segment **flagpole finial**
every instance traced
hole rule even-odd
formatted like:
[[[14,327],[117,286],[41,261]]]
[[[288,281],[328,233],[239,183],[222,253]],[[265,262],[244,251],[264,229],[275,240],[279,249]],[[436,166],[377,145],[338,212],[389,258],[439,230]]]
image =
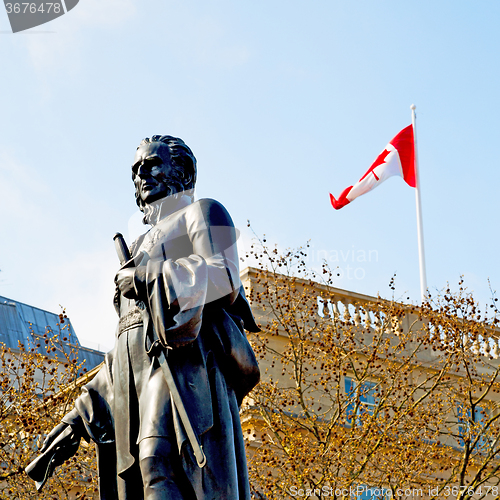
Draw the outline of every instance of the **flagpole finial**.
[[[416,105],[414,104],[413,103],[410,107],[411,110],[415,110],[416,109]]]

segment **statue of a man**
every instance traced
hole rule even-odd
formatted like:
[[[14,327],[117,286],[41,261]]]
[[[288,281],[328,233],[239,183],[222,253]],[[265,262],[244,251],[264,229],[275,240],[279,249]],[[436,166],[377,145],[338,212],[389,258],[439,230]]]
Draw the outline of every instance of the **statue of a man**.
[[[97,442],[101,500],[241,500],[250,498],[244,446],[239,416],[239,407],[243,398],[258,382],[260,370],[243,330],[258,331],[239,279],[236,233],[229,214],[221,204],[211,199],[193,200],[196,177],[196,161],[191,151],[181,139],[169,136],[153,136],[142,141],[137,150],[132,168],[137,203],[144,214],[144,221],[153,227],[130,246],[131,259],[124,263],[116,275],[117,293],[114,301],[120,316],[115,347],[106,357],[105,364],[93,380],[85,386],[73,409],[49,435],[42,448],[42,455],[26,471],[42,484],[57,465],[76,452],[81,437]]]

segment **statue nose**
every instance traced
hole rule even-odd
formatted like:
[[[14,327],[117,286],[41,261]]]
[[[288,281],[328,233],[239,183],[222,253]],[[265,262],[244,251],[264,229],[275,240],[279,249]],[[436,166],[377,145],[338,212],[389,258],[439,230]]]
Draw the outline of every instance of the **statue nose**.
[[[151,172],[151,168],[145,164],[140,164],[137,171],[137,175],[141,177],[145,176],[149,176]]]

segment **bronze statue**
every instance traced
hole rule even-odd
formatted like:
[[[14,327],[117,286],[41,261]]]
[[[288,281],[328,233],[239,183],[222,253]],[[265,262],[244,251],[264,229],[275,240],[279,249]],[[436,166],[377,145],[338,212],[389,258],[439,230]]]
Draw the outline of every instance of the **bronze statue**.
[[[84,387],[73,409],[47,437],[41,450],[42,454],[26,470],[42,486],[55,467],[76,452],[81,437],[97,442],[100,500],[248,500],[250,496],[239,410],[242,400],[259,380],[259,368],[244,331],[258,331],[239,279],[236,232],[229,215],[221,204],[211,199],[193,200],[196,177],[196,161],[190,149],[181,139],[169,136],[154,136],[143,140],[137,149],[132,170],[137,203],[152,228],[131,245],[130,254],[119,234],[115,240],[122,265],[115,278],[117,289],[114,302],[119,314],[116,344],[96,377]]]

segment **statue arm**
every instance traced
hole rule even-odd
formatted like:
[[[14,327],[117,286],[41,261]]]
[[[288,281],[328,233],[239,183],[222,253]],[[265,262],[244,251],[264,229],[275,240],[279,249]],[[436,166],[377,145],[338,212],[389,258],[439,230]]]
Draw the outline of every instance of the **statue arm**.
[[[225,307],[231,305],[237,298],[240,288],[236,242],[236,231],[229,215],[222,205],[213,200],[204,199],[190,206],[185,217],[187,237],[190,243],[186,247],[186,256],[178,259],[149,260],[144,267],[137,267],[127,279],[124,274],[120,275],[120,280],[129,279],[129,290],[134,284],[135,296],[146,303],[154,329],[161,340],[172,347],[179,347],[195,340],[201,327],[202,315],[205,305],[216,301]]]
[[[230,216],[224,207],[219,203],[210,199],[203,199],[198,202],[197,211],[191,214],[191,220],[188,219],[188,231],[193,247],[193,254],[203,257],[207,264],[208,270],[208,285],[206,303],[217,301],[221,302],[223,306],[229,306],[234,303],[239,293],[240,285],[237,246],[237,233]]]

